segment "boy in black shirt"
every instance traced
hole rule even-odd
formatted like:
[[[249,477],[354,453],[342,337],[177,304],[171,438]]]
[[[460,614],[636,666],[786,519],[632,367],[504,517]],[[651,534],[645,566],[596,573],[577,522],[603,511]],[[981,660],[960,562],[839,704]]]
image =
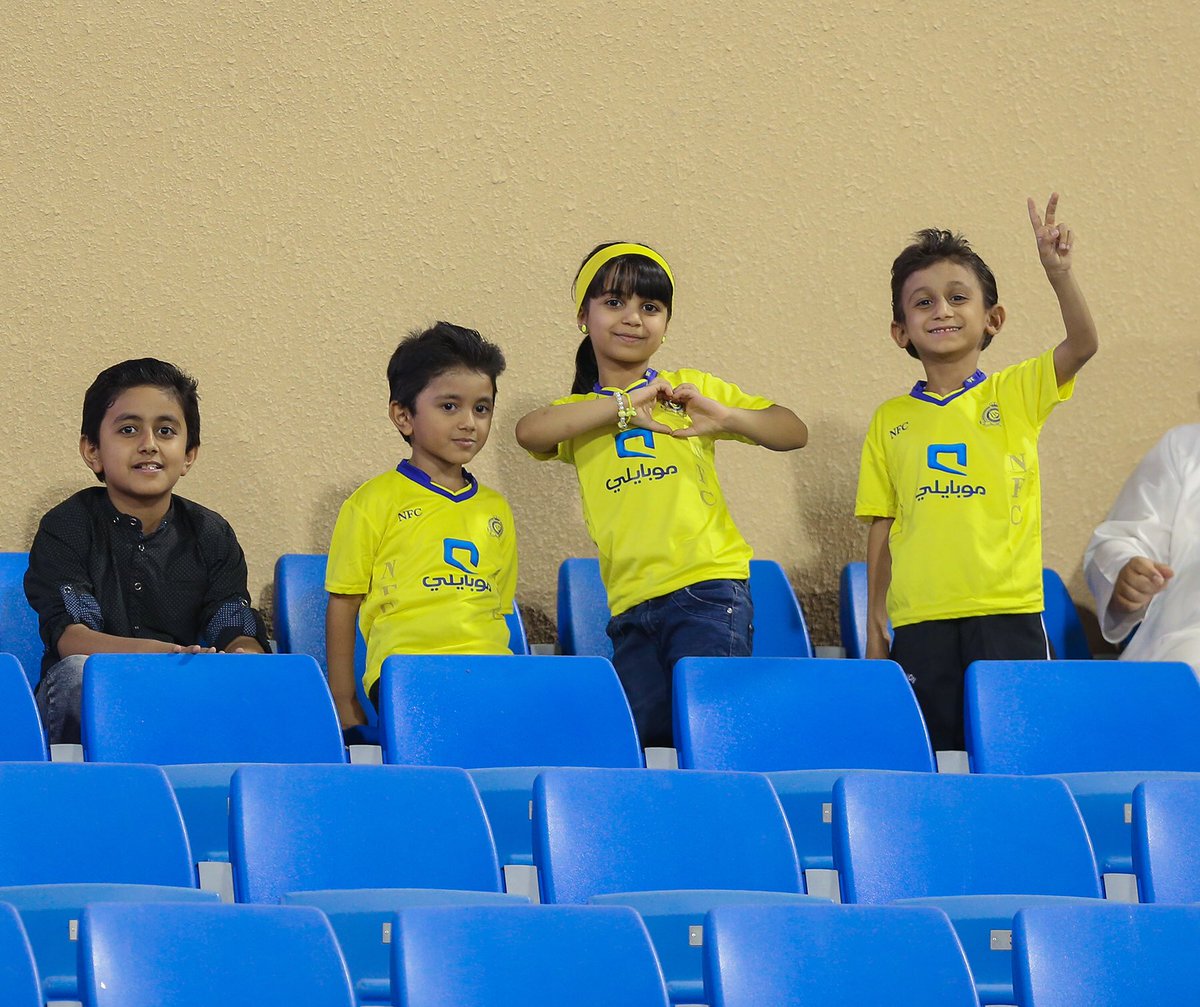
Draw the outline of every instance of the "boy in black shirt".
[[[171,364],[145,357],[122,362],[101,372],[85,394],[80,441],[80,456],[105,487],[82,490],[46,513],[32,544],[24,591],[38,615],[45,653],[36,699],[50,743],[79,743],[82,664],[91,653],[195,653],[216,651],[267,652],[264,622],[250,605],[245,558],[230,525],[215,512],[172,494],[175,485],[194,463],[200,442],[197,382]]]

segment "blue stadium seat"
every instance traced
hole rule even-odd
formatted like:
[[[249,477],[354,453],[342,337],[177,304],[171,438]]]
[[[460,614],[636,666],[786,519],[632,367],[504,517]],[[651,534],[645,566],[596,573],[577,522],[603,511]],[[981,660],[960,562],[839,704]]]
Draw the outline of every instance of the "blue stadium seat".
[[[141,765],[90,765],[55,763],[0,763],[0,901],[12,904],[20,914],[34,951],[47,1000],[77,999],[76,945],[70,938],[70,925],[85,904],[99,900],[177,901],[216,900],[216,894],[198,891],[182,820],[169,784],[160,768]]]
[[[915,1007],[978,1007],[972,976],[952,926],[944,913],[934,908],[814,905],[810,906],[727,906],[712,910],[705,923],[704,970],[712,1007],[761,1007],[772,1004],[802,1004],[806,1007],[833,1007],[892,1003]]]
[[[317,910],[303,907],[159,905],[92,905],[84,911],[80,922],[79,951],[82,990],[86,1007],[209,1007],[217,1003],[234,1007],[262,1004],[284,1004],[308,1007],[354,1007],[355,1002],[344,963],[328,921]]]
[[[600,576],[599,561],[594,558],[570,558],[563,561],[558,571],[557,624],[560,651],[564,654],[612,657],[612,645],[605,632],[610,617],[605,590]],[[812,657],[813,649],[804,614],[782,567],[776,562],[768,560],[751,560],[749,586],[755,609],[753,655],[764,657]]]
[[[928,736],[916,699],[902,669],[891,661],[744,657],[740,658],[689,658],[679,661],[674,676],[674,730],[681,768],[767,772],[788,817],[800,862],[805,869],[832,869],[832,844],[827,816],[823,812],[835,781],[847,769],[878,769],[934,772],[935,766]]]
[[[1054,662],[976,662],[966,672],[966,745],[975,772],[1055,775],[1067,781],[1084,816],[1102,873],[1131,872],[1131,831],[1127,812],[1134,787],[1143,780],[1165,775],[1200,772],[1200,683],[1187,664],[1103,661],[1058,661]]]
[[[1014,984],[1017,1000],[1024,1007],[1117,1007],[1195,1003],[1200,989],[1200,906],[1145,906],[1104,904],[1030,908],[1016,913],[1013,930]]]
[[[525,901],[502,893],[499,869],[484,809],[469,776],[459,768],[372,766],[287,766],[253,765],[241,768],[232,776],[230,822],[234,889],[238,902],[307,904],[326,911],[340,939],[360,999],[386,1003],[390,995],[387,949],[379,938],[394,909],[418,903]]]
[[[982,1003],[1012,1004],[1010,956],[994,943],[994,931],[1008,932],[1017,909],[1067,898],[1099,899],[1100,884],[1083,821],[1067,787],[1061,781],[1048,778],[901,773],[850,773],[834,784],[832,813],[835,857],[845,902],[869,904],[896,903],[934,905],[949,914],[969,961]]]
[[[146,763],[165,766],[176,792],[197,860],[227,860],[229,779],[238,764],[261,762],[283,763],[346,762],[338,720],[325,678],[313,659],[305,655],[215,654],[190,655],[103,655],[90,656],[85,666],[82,703],[82,738],[86,761]]]
[[[1133,824],[1133,866],[1137,877],[1141,901],[1151,903],[1200,903],[1200,779],[1178,780],[1155,779],[1138,785],[1133,794],[1132,810]]]
[[[16,656],[0,652],[0,761],[45,761],[48,756],[46,742],[37,708],[26,676]]]
[[[534,779],[541,768],[554,766],[641,767],[642,759],[634,724],[621,684],[609,662],[603,658],[540,656],[394,656],[384,660],[379,697],[384,760],[390,764],[455,766],[470,769],[484,803],[502,863],[531,864],[532,838],[528,809]]]
[[[700,947],[689,939],[702,927],[704,914],[716,905],[776,901],[806,901],[797,860],[781,805],[764,776],[746,773],[712,773],[693,770],[553,769],[539,774],[534,787],[534,861],[539,870],[543,901],[564,904],[630,905],[642,914],[659,955],[673,1002],[704,1003]]]
[[[1044,613],[1043,622],[1057,659],[1089,659],[1091,655],[1081,620],[1061,577],[1051,568],[1043,568]],[[867,587],[865,562],[851,562],[842,569],[839,588],[839,621],[842,644],[847,657],[856,658],[866,657]]]
[[[40,637],[37,615],[29,605],[24,592],[24,577],[28,567],[28,552],[23,552],[0,553],[0,653],[10,653],[19,661],[32,689],[36,687],[41,675],[41,666],[45,649]]]
[[[29,942],[17,912],[11,905],[0,903],[0,987],[6,1007],[42,1007],[43,1001],[36,967]]]
[[[327,558],[326,554],[286,554],[279,557],[275,566],[273,617],[277,646],[280,653],[301,653],[311,655],[326,674],[325,621],[328,597],[324,587]],[[362,689],[361,679],[366,663],[366,646],[361,634],[357,633],[355,658],[356,680],[359,697],[368,721],[367,730],[363,733],[364,741],[377,742],[378,716]],[[522,616],[518,605],[514,600],[514,611],[507,618],[510,634],[509,646],[514,654],[528,654],[530,650]]]
[[[397,1007],[560,1007],[567,1004],[577,1007],[668,1007],[662,976],[644,926],[633,911],[623,907],[520,906],[400,910],[391,945]]]

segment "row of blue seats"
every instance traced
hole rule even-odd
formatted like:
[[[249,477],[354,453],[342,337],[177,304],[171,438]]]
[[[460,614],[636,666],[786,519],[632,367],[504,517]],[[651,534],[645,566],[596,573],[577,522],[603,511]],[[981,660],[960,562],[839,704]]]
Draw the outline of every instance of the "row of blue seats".
[[[324,587],[326,557],[322,554],[286,554],[276,561],[273,608],[277,640],[281,652],[310,654],[325,668],[324,615],[327,599]],[[562,654],[612,657],[611,643],[604,630],[609,616],[606,597],[596,559],[571,558],[563,561],[558,573],[557,628]],[[804,614],[781,566],[774,561],[756,560],[751,563],[750,586],[756,609],[755,656],[812,657],[813,647]],[[24,599],[23,579],[28,563],[28,553],[0,553],[0,651],[15,653],[36,685],[42,653],[36,618]],[[1045,622],[1058,658],[1082,659],[1091,657],[1081,624],[1061,578],[1053,570],[1044,570]],[[843,569],[840,585],[840,617],[842,644],[848,657],[865,657],[866,593],[865,563],[850,563]],[[531,652],[519,606],[509,618],[510,646],[515,655]],[[360,639],[358,657],[360,665],[365,661],[365,649]]]
[[[404,909],[395,915],[389,956],[395,1007],[558,1007],[566,1002],[581,1007],[667,1007],[668,994],[646,932],[632,911],[615,907],[446,907]],[[80,921],[78,958],[84,1007],[207,1007],[211,1004],[285,1003],[313,1007],[353,1007],[355,1000],[334,935],[319,911],[300,907],[227,907],[139,904],[88,907]],[[704,966],[712,1007],[755,1007],[775,1003],[821,1007],[894,1002],[916,1007],[976,1007],[972,976],[951,926],[937,909],[728,906],[713,910],[705,919]],[[1021,1007],[1107,1007],[1192,1002],[1200,979],[1194,948],[1200,939],[1200,906],[1132,907],[1078,905],[1023,909],[1014,919],[1013,987]],[[0,977],[9,1007],[42,1007],[25,935],[12,910],[0,904]]]
[[[750,658],[684,660],[676,677],[676,734],[683,768],[769,772],[789,816],[806,870],[831,868],[831,843],[821,813],[835,778],[847,769],[934,771],[927,734],[907,680],[892,662]],[[471,769],[487,805],[504,863],[529,863],[531,843],[525,806],[539,766],[639,767],[643,764],[625,697],[610,663],[599,658],[403,657],[387,659],[381,689],[385,761],[395,764],[450,765]],[[234,766],[248,762],[338,762],[346,760],[324,677],[309,657],[99,655],[88,662],[84,697],[84,752],[86,759],[169,765],[196,847],[204,859],[225,859],[225,795]],[[996,662],[973,665],[967,679],[967,722],[971,761],[978,772],[1061,775],[1077,796],[1104,874],[1129,873],[1132,855],[1128,808],[1135,785],[1154,776],[1200,772],[1200,685],[1187,665],[1114,662]],[[12,657],[0,656],[0,756],[10,759],[44,758],[45,748],[27,686]]]
[[[233,774],[229,831],[235,895],[242,903],[310,905],[328,913],[362,1002],[388,1002],[386,929],[391,913],[406,906],[520,902],[502,890],[497,858],[478,792],[464,770],[432,767],[250,765]],[[674,1003],[707,1002],[701,964],[704,913],[727,905],[809,903],[786,819],[768,780],[759,774],[554,768],[538,775],[533,792],[534,855],[544,903],[622,905],[638,910],[655,945]],[[1062,781],[1044,778],[850,772],[835,783],[831,811],[835,856],[846,904],[936,906],[952,919],[984,1003],[1012,1003],[1008,956],[997,952],[996,934],[1010,930],[1017,911],[1042,904],[1100,900],[1099,880],[1079,811]],[[216,896],[198,889],[180,813],[162,769],[150,765],[12,763],[0,765],[0,901],[16,906],[30,935],[47,999],[73,998],[76,981],[70,923],[86,905],[103,901],[211,901]],[[1200,782],[1162,781],[1142,783],[1135,799],[1145,891],[1163,902],[1200,902]]]

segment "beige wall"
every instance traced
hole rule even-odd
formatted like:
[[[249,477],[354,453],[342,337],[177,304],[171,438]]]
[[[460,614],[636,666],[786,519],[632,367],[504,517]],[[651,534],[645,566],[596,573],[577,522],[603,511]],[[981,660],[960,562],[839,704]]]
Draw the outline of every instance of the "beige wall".
[[[862,554],[864,535],[851,518],[860,439],[874,405],[912,385],[917,365],[888,341],[888,265],[911,231],[931,224],[964,230],[995,269],[1010,320],[982,364],[995,370],[1061,338],[1055,302],[1038,264],[1023,199],[1060,189],[1063,217],[1078,229],[1077,269],[1102,331],[1102,350],[1043,436],[1046,556],[1083,600],[1080,554],[1123,479],[1162,429],[1197,417],[1200,209],[1196,183],[1200,18],[1183,0],[868,4],[837,2],[556,5],[498,2],[133,3],[15,3],[6,7],[0,92],[3,264],[0,286],[0,549],[26,549],[43,510],[92,480],[75,453],[82,393],[98,369],[126,356],[155,354],[189,367],[201,380],[205,448],[180,490],[230,518],[250,559],[252,593],[268,607],[273,560],[282,552],[325,550],[339,501],[359,483],[397,460],[403,446],[386,419],[385,360],[402,332],[440,317],[477,326],[507,351],[497,425],[474,470],[511,498],[521,537],[520,597],[527,610],[552,613],[556,563],[588,550],[571,470],[528,460],[511,436],[517,417],[566,389],[576,340],[568,289],[580,256],[600,239],[635,238],[666,253],[680,282],[669,344],[655,363],[702,367],[791,405],[811,424],[811,446],[786,457],[735,444],[722,448],[722,474],[735,516],[760,555],[781,560],[810,608],[819,642],[834,642],[832,598],[841,564]]]

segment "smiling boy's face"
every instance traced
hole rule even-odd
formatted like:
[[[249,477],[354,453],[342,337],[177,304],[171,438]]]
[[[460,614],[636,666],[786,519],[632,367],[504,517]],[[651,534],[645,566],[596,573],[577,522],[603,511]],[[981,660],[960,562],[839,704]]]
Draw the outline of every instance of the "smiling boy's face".
[[[187,451],[187,430],[180,402],[170,391],[154,386],[135,386],[122,392],[107,410],[100,426],[99,443],[93,443],[85,437],[81,439],[80,452],[86,465],[104,480],[110,498],[117,509],[126,512],[153,507],[168,500],[175,484],[192,467],[198,448]]]
[[[978,277],[970,267],[950,259],[943,259],[910,275],[904,283],[900,303],[904,321],[891,323],[892,336],[900,347],[914,346],[923,361],[961,359],[973,353],[978,356],[986,335],[995,335],[1003,322],[1003,309],[998,305],[987,306]]]

